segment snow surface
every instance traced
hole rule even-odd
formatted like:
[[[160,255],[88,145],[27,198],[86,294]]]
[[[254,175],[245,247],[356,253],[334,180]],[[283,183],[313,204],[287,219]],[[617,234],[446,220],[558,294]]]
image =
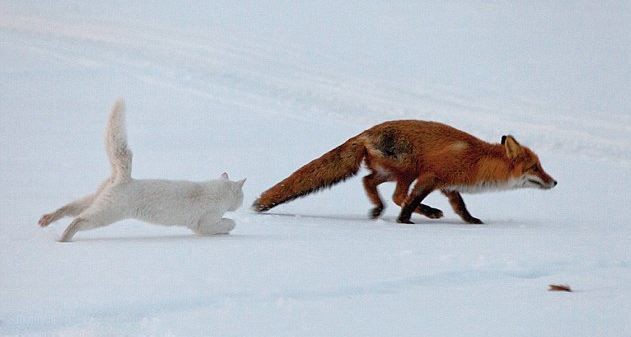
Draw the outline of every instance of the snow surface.
[[[519,4],[475,2],[436,4],[359,1],[274,2],[192,1],[1,1],[0,11],[0,336],[631,336],[631,228],[628,224],[631,182],[631,5],[627,2],[530,2]],[[463,224],[440,195],[431,195],[427,203],[445,210],[445,219],[431,220],[415,216],[416,226],[395,224],[397,209],[389,199],[393,185],[380,189],[389,206],[382,220],[367,220],[369,206],[358,177],[327,191],[274,208],[269,214],[255,214],[246,207],[232,214],[238,226],[229,236],[197,237],[187,230],[124,221],[103,229],[79,233],[72,244],[56,243],[69,218],[42,230],[35,224],[40,215],[92,190],[109,174],[102,138],[109,107],[120,95],[127,99],[129,140],[134,153],[134,177],[203,180],[227,171],[235,178],[247,177],[245,205],[293,170],[373,124],[390,119],[410,118],[443,121],[492,142],[509,133],[538,152],[547,171],[560,182],[552,191],[526,190],[464,197],[471,213],[487,222],[479,227]],[[549,284],[567,283],[575,290],[572,294],[546,291]]]

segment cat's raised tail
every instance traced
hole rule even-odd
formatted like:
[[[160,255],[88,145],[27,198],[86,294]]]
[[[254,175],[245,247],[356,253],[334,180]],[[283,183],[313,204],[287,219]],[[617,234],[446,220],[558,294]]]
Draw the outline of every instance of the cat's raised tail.
[[[112,168],[111,182],[116,183],[131,179],[132,161],[132,153],[127,144],[127,139],[125,123],[125,105],[123,99],[118,99],[112,108],[107,125],[105,136],[106,151]]]

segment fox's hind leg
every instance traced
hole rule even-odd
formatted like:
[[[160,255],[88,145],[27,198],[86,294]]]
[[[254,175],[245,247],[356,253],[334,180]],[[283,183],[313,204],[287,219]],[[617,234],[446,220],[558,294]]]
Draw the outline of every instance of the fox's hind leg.
[[[370,211],[370,216],[373,220],[379,217],[383,211],[384,207],[385,207],[376,187],[385,182],[390,180],[390,177],[385,175],[381,175],[373,172],[363,178],[363,182],[364,188],[371,203],[376,206]]]
[[[412,181],[406,180],[398,180],[393,196],[393,200],[398,206],[402,205],[408,195],[409,187]],[[432,219],[437,219],[443,217],[443,213],[440,209],[434,208],[425,204],[421,203],[414,212],[416,212],[425,216]]]
[[[484,224],[480,219],[474,217],[469,213],[463,200],[460,193],[456,191],[452,191],[442,190],[442,193],[448,198],[451,205],[456,214],[457,214],[466,222],[472,224]]]

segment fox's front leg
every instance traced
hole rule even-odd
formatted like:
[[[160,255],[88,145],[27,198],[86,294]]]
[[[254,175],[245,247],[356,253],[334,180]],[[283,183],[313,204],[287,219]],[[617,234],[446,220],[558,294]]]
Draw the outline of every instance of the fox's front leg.
[[[426,198],[435,188],[434,176],[427,175],[419,177],[414,187],[405,200],[402,205],[402,208],[399,216],[397,220],[398,223],[414,224],[410,219],[412,214],[421,204],[422,200]]]
[[[412,181],[410,180],[398,180],[393,196],[393,200],[398,206],[402,206],[408,194],[409,187]],[[425,204],[421,203],[415,211],[416,212],[425,216],[431,219],[438,219],[443,217],[443,213],[440,209],[434,208]]]
[[[456,214],[457,214],[466,222],[472,224],[484,224],[480,219],[474,217],[469,213],[463,200],[460,193],[456,191],[452,191],[442,190],[442,193],[447,196],[452,207]]]

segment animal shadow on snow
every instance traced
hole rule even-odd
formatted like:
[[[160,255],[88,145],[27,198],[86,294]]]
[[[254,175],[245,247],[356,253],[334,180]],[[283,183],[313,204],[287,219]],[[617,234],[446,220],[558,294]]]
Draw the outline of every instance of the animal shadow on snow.
[[[514,219],[497,219],[485,220],[485,223],[480,225],[474,224],[468,224],[457,218],[428,219],[416,214],[412,219],[415,223],[411,225],[397,223],[397,216],[385,216],[380,219],[376,220],[371,219],[365,215],[321,215],[307,214],[285,213],[279,213],[268,212],[266,213],[259,213],[259,215],[277,217],[287,217],[299,219],[330,220],[350,222],[360,222],[363,224],[369,223],[393,225],[397,227],[409,227],[433,225],[453,225],[465,227],[479,228],[496,227],[511,227],[509,228],[524,226],[531,227],[536,224],[529,222],[524,222]]]
[[[152,236],[114,236],[92,237],[85,237],[76,239],[75,242],[133,242],[176,242],[180,241],[184,242],[199,241],[234,241],[246,239],[257,239],[258,235],[238,234],[219,234],[211,236],[201,236],[184,233],[182,234],[174,234],[159,236],[158,235]]]

